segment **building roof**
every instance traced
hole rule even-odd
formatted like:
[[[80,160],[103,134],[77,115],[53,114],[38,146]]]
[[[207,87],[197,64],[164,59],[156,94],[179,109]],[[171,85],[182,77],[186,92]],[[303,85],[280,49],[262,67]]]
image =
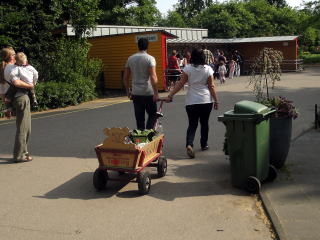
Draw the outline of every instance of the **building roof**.
[[[262,42],[267,42],[286,41],[291,41],[295,40],[299,37],[297,36],[276,36],[272,37],[262,37],[242,38],[238,38],[220,39],[206,38],[197,40],[177,39],[168,39],[167,42],[170,43],[197,43],[199,44],[203,43],[224,44],[239,43],[243,43]]]
[[[166,39],[172,39],[177,38],[177,36],[170,33],[166,31],[162,30],[154,30],[152,31],[136,32],[124,33],[118,34],[114,34],[101,36],[97,36],[89,37],[90,38],[100,38],[113,37],[122,35],[133,34],[139,34],[140,32],[141,36],[150,34],[154,33],[159,32],[167,36],[168,38]]]
[[[167,27],[163,27],[131,26],[127,26],[107,25],[97,25],[95,30],[89,31],[88,37],[104,36],[121,34],[130,33],[144,32],[157,31],[165,31],[182,39],[193,40],[199,40],[204,38],[208,36],[208,29],[192,28],[181,28]],[[65,26],[66,30],[67,36],[75,36],[74,29],[71,25]]]

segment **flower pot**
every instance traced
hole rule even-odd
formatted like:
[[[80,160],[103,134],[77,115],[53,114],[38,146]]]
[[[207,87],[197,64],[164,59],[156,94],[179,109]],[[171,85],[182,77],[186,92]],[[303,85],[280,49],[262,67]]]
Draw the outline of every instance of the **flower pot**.
[[[277,117],[279,118],[271,118],[270,121],[270,145],[269,152],[270,160],[270,164],[276,167],[277,168],[281,168],[284,164],[286,160],[290,147],[291,140],[292,126],[292,119],[291,117],[287,118]]]

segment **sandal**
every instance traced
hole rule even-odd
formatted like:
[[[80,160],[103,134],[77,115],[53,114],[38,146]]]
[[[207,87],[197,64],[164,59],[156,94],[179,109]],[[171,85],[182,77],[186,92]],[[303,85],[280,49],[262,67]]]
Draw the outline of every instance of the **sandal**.
[[[27,161],[31,161],[34,159],[28,154],[30,153],[26,153],[25,156],[25,160]]]
[[[15,163],[28,162],[32,161],[33,159],[28,153],[27,155],[26,153],[25,158],[21,159],[18,159],[14,160]]]

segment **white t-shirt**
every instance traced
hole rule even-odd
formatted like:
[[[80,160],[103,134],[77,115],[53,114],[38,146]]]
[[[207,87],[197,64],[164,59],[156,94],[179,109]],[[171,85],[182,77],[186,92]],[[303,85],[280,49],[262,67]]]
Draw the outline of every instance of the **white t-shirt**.
[[[212,103],[213,101],[211,94],[208,88],[208,80],[209,76],[213,77],[213,73],[214,73],[211,67],[207,65],[200,65],[196,67],[192,64],[188,64],[183,70],[183,72],[185,72],[188,77],[188,91],[186,97],[186,105],[202,104],[207,103]]]
[[[219,74],[221,72],[222,72],[226,74],[227,73],[226,66],[224,65],[220,65],[218,69]]]
[[[25,82],[31,84],[32,84],[34,80],[37,81],[38,77],[38,72],[30,65],[24,66],[19,66],[12,64],[7,64],[4,70],[4,76],[5,80],[11,83],[15,80],[20,79]],[[25,93],[20,91],[17,91],[16,95],[15,93],[15,97],[19,97],[20,96],[25,95]],[[20,67],[22,68],[22,71],[20,71]],[[21,77],[20,75],[21,72]]]
[[[29,65],[18,66],[16,65],[12,70],[10,74],[10,77],[11,81],[17,80],[19,79],[29,84],[36,84],[38,79],[38,73],[36,69],[33,66]]]
[[[154,95],[154,93],[150,80],[150,73],[149,71],[150,67],[155,67],[156,63],[155,58],[148,54],[144,51],[141,51],[129,57],[125,66],[126,68],[130,68],[130,70],[132,74],[132,94],[135,95],[141,95],[150,96]]]

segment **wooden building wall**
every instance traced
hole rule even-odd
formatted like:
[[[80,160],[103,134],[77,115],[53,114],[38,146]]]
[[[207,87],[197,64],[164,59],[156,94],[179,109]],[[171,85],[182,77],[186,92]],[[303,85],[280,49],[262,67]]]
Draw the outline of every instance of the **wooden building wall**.
[[[89,52],[89,57],[94,58],[98,58],[102,60],[103,64],[102,70],[104,74],[104,84],[105,88],[112,89],[123,89],[124,87],[122,79],[122,76],[124,69],[125,64],[129,56],[130,56],[138,51],[136,36],[148,35],[157,34],[157,41],[150,41],[149,44],[148,53],[153,56],[156,60],[156,70],[158,78],[158,86],[159,90],[163,90],[165,88],[164,75],[164,71],[166,63],[166,39],[165,35],[161,32],[147,33],[140,32],[135,34],[127,34],[110,36],[91,38],[87,41],[92,45]]]
[[[255,57],[258,55],[259,51],[266,47],[281,51],[283,54],[284,60],[281,66],[282,70],[296,70],[297,68],[296,61],[298,60],[298,56],[297,54],[298,48],[296,40],[292,40],[294,41],[289,41],[269,42],[265,42],[245,43],[241,43],[233,44],[233,48],[237,49],[241,54],[242,52],[245,62],[244,68],[248,71],[250,65]]]
[[[298,68],[297,64],[298,56],[298,44],[296,39],[291,41],[259,42],[237,43],[205,43],[208,49],[209,49],[213,52],[217,49],[223,50],[227,58],[229,58],[234,50],[238,50],[243,57],[245,61],[243,68],[243,73],[248,73],[250,66],[254,59],[258,54],[264,47],[272,48],[283,52],[284,60],[282,64],[282,70],[297,70]],[[204,43],[168,43],[168,51],[175,49],[182,53],[186,50],[190,50],[196,47],[200,48]]]

